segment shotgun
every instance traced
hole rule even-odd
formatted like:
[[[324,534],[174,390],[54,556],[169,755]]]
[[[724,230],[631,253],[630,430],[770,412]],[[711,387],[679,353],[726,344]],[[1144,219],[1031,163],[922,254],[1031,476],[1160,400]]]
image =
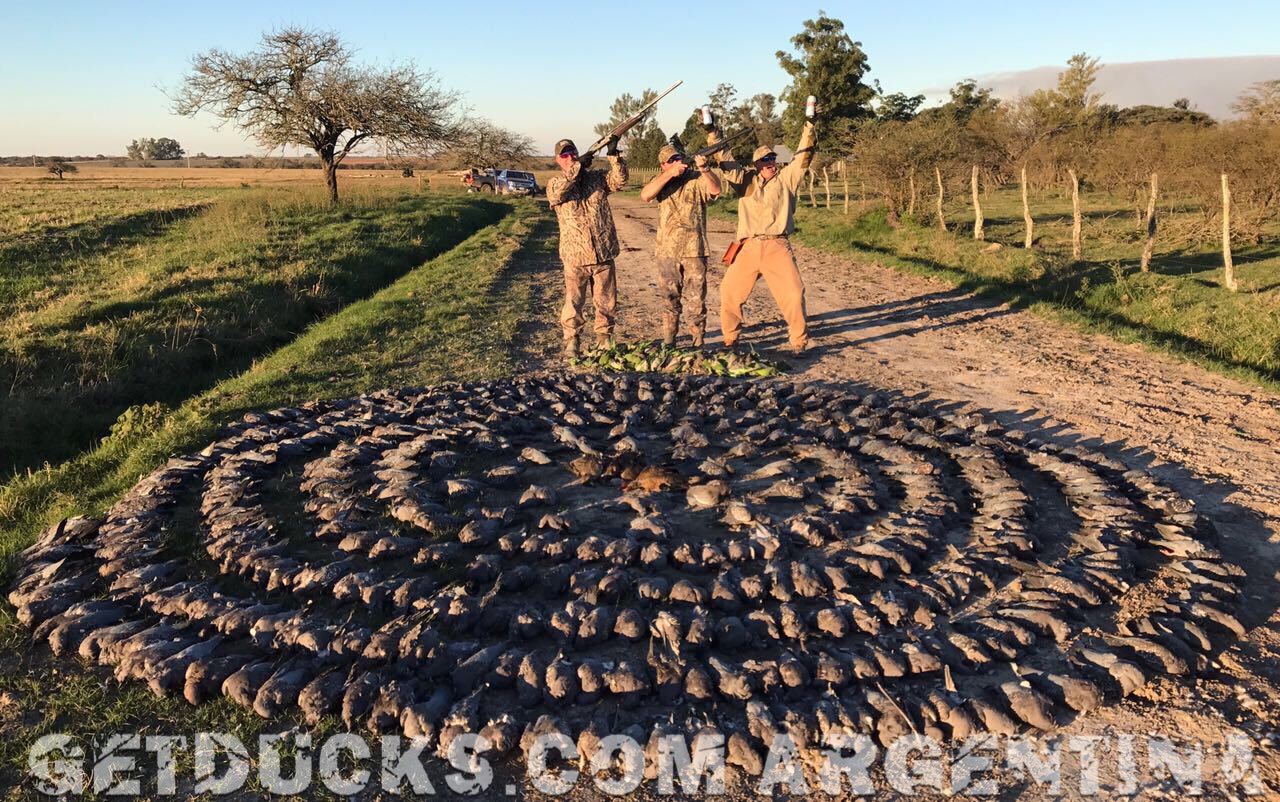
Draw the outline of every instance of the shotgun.
[[[683,81],[677,81],[638,111],[620,123],[607,134],[579,154],[579,160],[588,160],[597,152],[609,145],[610,141],[619,139],[635,126],[641,122],[644,118],[656,105],[659,101],[679,86]]]

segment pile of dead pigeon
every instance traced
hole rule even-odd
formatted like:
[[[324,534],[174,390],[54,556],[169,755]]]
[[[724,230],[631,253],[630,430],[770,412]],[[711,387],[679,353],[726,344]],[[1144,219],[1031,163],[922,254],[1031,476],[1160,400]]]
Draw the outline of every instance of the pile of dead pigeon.
[[[500,753],[517,750],[528,734],[562,731],[589,752],[604,733],[722,735],[730,764],[755,773],[774,734],[787,733],[804,747],[819,747],[837,733],[865,732],[884,744],[912,732],[942,739],[1053,728],[1165,675],[1194,675],[1243,629],[1235,617],[1242,573],[1216,552],[1213,527],[1193,506],[1148,475],[1085,448],[1055,444],[980,417],[815,383],[581,374],[407,389],[248,415],[198,454],[173,459],[140,482],[100,520],[70,519],[49,530],[25,552],[9,596],[21,620],[56,653],[111,667],[120,682],[136,681],[196,704],[222,694],[266,717],[298,711],[308,723],[336,714],[350,727],[428,737],[441,753],[462,732],[482,732]]]

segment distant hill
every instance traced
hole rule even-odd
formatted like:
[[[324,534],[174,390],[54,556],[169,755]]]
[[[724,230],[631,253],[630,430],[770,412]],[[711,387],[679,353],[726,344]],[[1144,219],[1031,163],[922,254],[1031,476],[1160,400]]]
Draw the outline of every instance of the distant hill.
[[[1246,57],[1187,59],[1105,64],[1099,72],[1096,89],[1104,94],[1104,102],[1125,106],[1145,104],[1168,105],[1180,97],[1190,98],[1193,107],[1221,120],[1233,117],[1230,105],[1242,91],[1255,82],[1280,78],[1280,56],[1250,56]],[[1060,65],[1039,67],[1021,71],[974,76],[980,86],[990,87],[998,97],[1008,98],[1055,86],[1058,74],[1064,67]],[[932,101],[946,98],[948,87],[934,87],[923,92]]]

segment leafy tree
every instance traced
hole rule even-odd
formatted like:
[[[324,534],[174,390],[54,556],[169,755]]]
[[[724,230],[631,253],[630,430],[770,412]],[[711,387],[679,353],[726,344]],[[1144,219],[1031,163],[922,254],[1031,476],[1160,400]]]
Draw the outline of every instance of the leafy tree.
[[[60,160],[53,160],[47,164],[47,171],[51,174],[56,175],[59,180],[63,179],[65,173],[74,173],[78,172],[78,167],[74,164]]]
[[[177,141],[167,137],[157,138],[143,138],[133,140],[126,150],[127,156],[131,159],[144,161],[157,160],[170,160],[182,158],[185,152]]]
[[[912,120],[925,100],[924,95],[908,96],[900,92],[881,96],[876,111],[876,118],[880,120],[892,120],[904,122]]]
[[[144,161],[154,158],[155,144],[155,139],[145,138],[133,140],[126,150],[127,157],[132,160],[140,160]]]
[[[1280,78],[1255,83],[1239,96],[1231,106],[1232,110],[1242,115],[1253,122],[1266,123],[1280,122]]]
[[[1171,106],[1141,105],[1118,109],[1114,116],[1114,122],[1121,126],[1145,126],[1166,123],[1210,126],[1215,122],[1209,114],[1177,105],[1186,99],[1181,99]]]
[[[189,117],[205,110],[244,131],[270,150],[292,144],[311,147],[320,159],[331,202],[338,202],[337,169],[345,157],[363,143],[381,143],[387,154],[435,150],[456,140],[459,128],[453,116],[458,101],[455,95],[440,88],[431,74],[421,72],[411,63],[380,68],[356,66],[348,49],[334,34],[302,28],[286,28],[265,34],[258,49],[241,55],[215,49],[197,56],[174,101],[175,112]]]
[[[594,128],[594,132],[601,137],[605,136],[620,124],[656,98],[658,93],[651,89],[645,89],[638,98],[626,93],[618,97],[610,107],[610,116],[608,121],[597,124]],[[636,155],[631,152],[637,143],[644,141],[653,141],[656,131],[658,136],[663,136],[651,112],[623,137],[621,144],[624,149],[628,151],[627,156],[630,161],[641,164]],[[656,160],[656,148],[653,155]]]
[[[1070,57],[1066,69],[1058,75],[1057,94],[1063,106],[1077,114],[1083,114],[1096,108],[1101,98],[1101,94],[1091,91],[1101,68],[1098,58],[1079,53]]]
[[[803,31],[792,38],[791,42],[798,56],[779,50],[776,55],[782,67],[791,77],[791,83],[780,96],[786,107],[781,117],[786,136],[793,141],[803,127],[805,102],[808,95],[816,95],[829,118],[866,118],[872,116],[870,105],[876,91],[862,81],[870,66],[860,43],[853,41],[845,31],[844,23],[821,12],[816,20],[805,20]]]
[[[783,124],[777,108],[777,99],[773,94],[761,93],[753,96],[745,107],[745,120],[755,131],[755,145],[776,145],[782,142],[784,135]]]
[[[657,166],[658,151],[669,141],[666,136],[659,127],[655,125],[646,129],[645,133],[638,137],[630,137],[626,155],[629,162],[640,167],[652,167]]]
[[[702,149],[707,143],[707,134],[702,126],[701,107],[694,109],[687,119],[678,137],[686,152],[691,152]]]
[[[448,155],[456,167],[493,167],[522,164],[532,158],[533,144],[529,137],[500,127],[486,120],[473,120],[464,125],[458,135],[457,143],[450,148]]]
[[[164,137],[154,140],[154,149],[152,153],[148,158],[159,160],[174,160],[182,158],[186,154],[184,150],[177,141],[167,137]]]
[[[992,90],[988,88],[979,88],[976,81],[971,78],[956,83],[949,91],[950,99],[941,106],[921,111],[920,115],[933,119],[942,118],[963,126],[975,115],[992,112],[1000,105],[999,101],[992,97]]]

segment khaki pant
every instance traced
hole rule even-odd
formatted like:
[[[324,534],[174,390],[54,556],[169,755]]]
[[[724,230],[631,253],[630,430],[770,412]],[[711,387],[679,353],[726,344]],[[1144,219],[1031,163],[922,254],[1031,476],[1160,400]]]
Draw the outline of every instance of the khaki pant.
[[[615,323],[617,302],[615,270],[615,263],[611,260],[605,263],[564,268],[565,288],[565,299],[560,318],[565,341],[575,341],[584,325],[583,307],[589,290],[591,295],[595,318],[594,327],[597,338],[612,338]]]
[[[721,320],[724,344],[729,347],[738,340],[742,324],[742,308],[759,278],[763,277],[788,326],[790,345],[803,348],[808,344],[805,302],[805,286],[798,270],[790,244],[785,238],[760,239],[750,238],[744,242],[733,263],[727,270],[721,286]]]
[[[682,311],[684,291],[687,285],[691,296],[687,319],[690,331],[698,335],[705,330],[706,312],[706,297],[708,262],[707,257],[683,257],[679,259],[658,258],[659,286],[663,303],[663,326],[664,334],[677,332]]]

